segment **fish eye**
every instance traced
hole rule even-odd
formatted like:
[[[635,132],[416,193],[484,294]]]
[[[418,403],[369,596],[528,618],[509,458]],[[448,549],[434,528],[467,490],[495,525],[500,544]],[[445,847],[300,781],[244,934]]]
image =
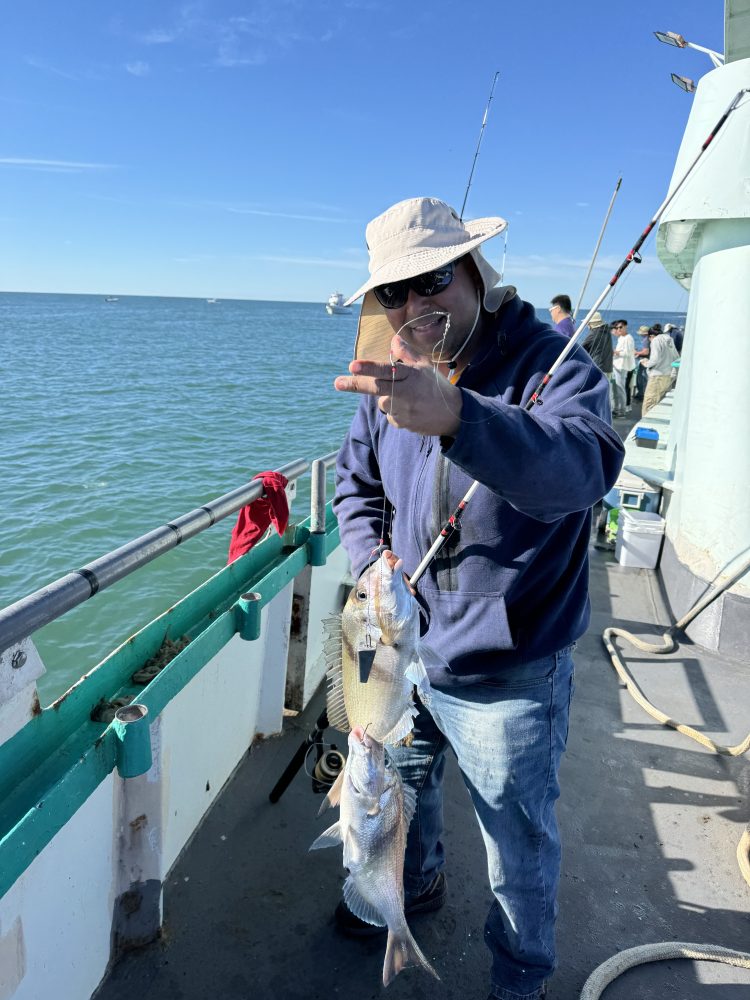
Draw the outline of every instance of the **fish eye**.
[[[357,592],[357,596],[358,600],[362,601],[367,600],[368,594],[367,596],[367,591],[361,590]]]

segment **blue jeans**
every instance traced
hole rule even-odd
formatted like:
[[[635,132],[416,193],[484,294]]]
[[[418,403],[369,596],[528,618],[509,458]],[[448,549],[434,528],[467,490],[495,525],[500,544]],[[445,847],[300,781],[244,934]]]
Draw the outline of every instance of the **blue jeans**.
[[[495,897],[485,925],[485,941],[492,955],[492,994],[500,1000],[535,1000],[555,967],[554,928],[561,853],[554,804],[559,795],[557,772],[566,743],[573,676],[572,646],[554,655],[516,667],[492,681],[446,690],[433,689],[424,696],[415,725],[413,746],[396,748],[391,755],[405,780],[418,791],[417,810],[409,830],[404,869],[406,898],[412,898],[425,890],[444,866],[442,784],[448,746],[454,751],[477,816],[486,849],[490,885]]]

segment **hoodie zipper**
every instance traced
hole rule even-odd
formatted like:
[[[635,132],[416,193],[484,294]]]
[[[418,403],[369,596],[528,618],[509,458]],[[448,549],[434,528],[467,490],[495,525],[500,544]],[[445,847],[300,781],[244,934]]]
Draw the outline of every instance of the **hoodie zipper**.
[[[440,527],[446,524],[453,511],[450,499],[450,464],[441,451],[437,454],[434,481],[433,512],[433,522]],[[454,539],[449,540],[435,559],[438,590],[445,592],[452,592],[458,589],[457,568],[452,552],[454,544],[458,541],[458,537],[454,535]]]
[[[433,440],[425,436],[421,436],[419,448],[419,454],[424,454],[415,485],[413,510],[411,514],[412,532],[415,546],[420,563],[427,551],[420,542],[418,527],[418,516],[422,506],[421,502],[425,475],[433,447]]]

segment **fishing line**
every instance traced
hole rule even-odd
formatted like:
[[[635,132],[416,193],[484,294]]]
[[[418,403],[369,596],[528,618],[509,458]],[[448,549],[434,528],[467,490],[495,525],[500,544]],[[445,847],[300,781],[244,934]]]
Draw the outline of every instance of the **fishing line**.
[[[591,318],[631,264],[641,262],[640,249],[667,209],[689,178],[691,174],[730,116],[737,108],[744,105],[743,98],[750,93],[750,88],[742,88],[734,97],[705,140],[678,182],[674,186],[647,225],[612,277],[539,384],[523,408],[528,412],[544,402],[542,397],[549,383],[559,368],[576,347]],[[476,479],[470,487],[434,541],[428,552],[411,577],[411,585],[415,585],[424,573],[432,560],[460,526],[460,520],[464,511],[480,484]]]
[[[371,569],[376,557],[380,557],[386,547],[385,538],[385,529],[388,500],[384,489],[383,491],[383,502],[380,521],[380,532],[378,544],[371,550],[367,566],[367,572]],[[373,595],[369,588],[365,592],[367,596],[367,600],[365,616],[365,648],[374,649],[373,634],[374,627],[381,631],[373,619],[374,611]],[[391,356],[391,401],[395,390],[396,374],[395,362]],[[384,578],[384,572],[381,560],[380,570],[381,590]],[[369,571],[367,579],[369,583]],[[393,508],[391,503],[391,513]]]
[[[451,368],[455,369],[455,362],[468,344],[476,329],[481,311],[481,293],[478,289],[477,308],[473,325],[468,335],[462,344],[449,360],[443,358],[443,352],[448,331],[450,327],[450,314],[437,311],[425,314],[408,321],[400,328],[395,336],[401,337],[402,332],[412,324],[431,316],[446,316],[446,327],[442,337],[433,347],[430,354],[430,358],[433,368],[437,389],[447,410],[463,424],[477,426],[488,422],[498,416],[498,412],[491,412],[479,419],[471,420],[463,417],[460,411],[456,412],[446,396],[440,379],[444,377],[453,385],[457,385],[461,376],[453,371],[447,376],[442,376],[438,369],[441,364],[446,364]],[[583,391],[588,381],[588,372],[586,377],[570,398],[574,399]],[[413,353],[418,353],[427,358],[426,352],[413,350]],[[597,368],[593,360],[589,359],[591,368]],[[393,365],[393,358],[391,353],[391,362]],[[435,351],[439,352],[436,358]],[[412,350],[407,343],[408,348]]]

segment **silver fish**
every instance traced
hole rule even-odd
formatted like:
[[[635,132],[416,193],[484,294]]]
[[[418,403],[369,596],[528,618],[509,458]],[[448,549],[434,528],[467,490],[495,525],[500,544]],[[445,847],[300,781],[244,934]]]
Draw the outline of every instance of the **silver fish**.
[[[377,742],[395,744],[411,732],[415,711],[412,694],[413,685],[424,691],[430,686],[423,659],[443,660],[419,641],[419,607],[403,576],[402,561],[386,550],[362,575],[350,594],[340,617],[325,620],[328,636],[324,646],[329,684],[327,710],[329,724],[343,732],[360,725]]]
[[[326,797],[320,812],[330,805],[340,805],[340,819],[315,840],[310,851],[343,843],[343,864],[350,871],[342,892],[346,906],[359,918],[374,925],[389,927],[383,971],[383,982],[386,987],[400,971],[409,966],[420,966],[439,979],[437,974],[416,943],[408,927],[404,913],[403,868],[407,831],[415,810],[416,796],[412,788],[404,785],[397,770],[386,763],[383,745],[366,734],[361,727],[355,727],[349,735],[349,752],[345,768]]]

